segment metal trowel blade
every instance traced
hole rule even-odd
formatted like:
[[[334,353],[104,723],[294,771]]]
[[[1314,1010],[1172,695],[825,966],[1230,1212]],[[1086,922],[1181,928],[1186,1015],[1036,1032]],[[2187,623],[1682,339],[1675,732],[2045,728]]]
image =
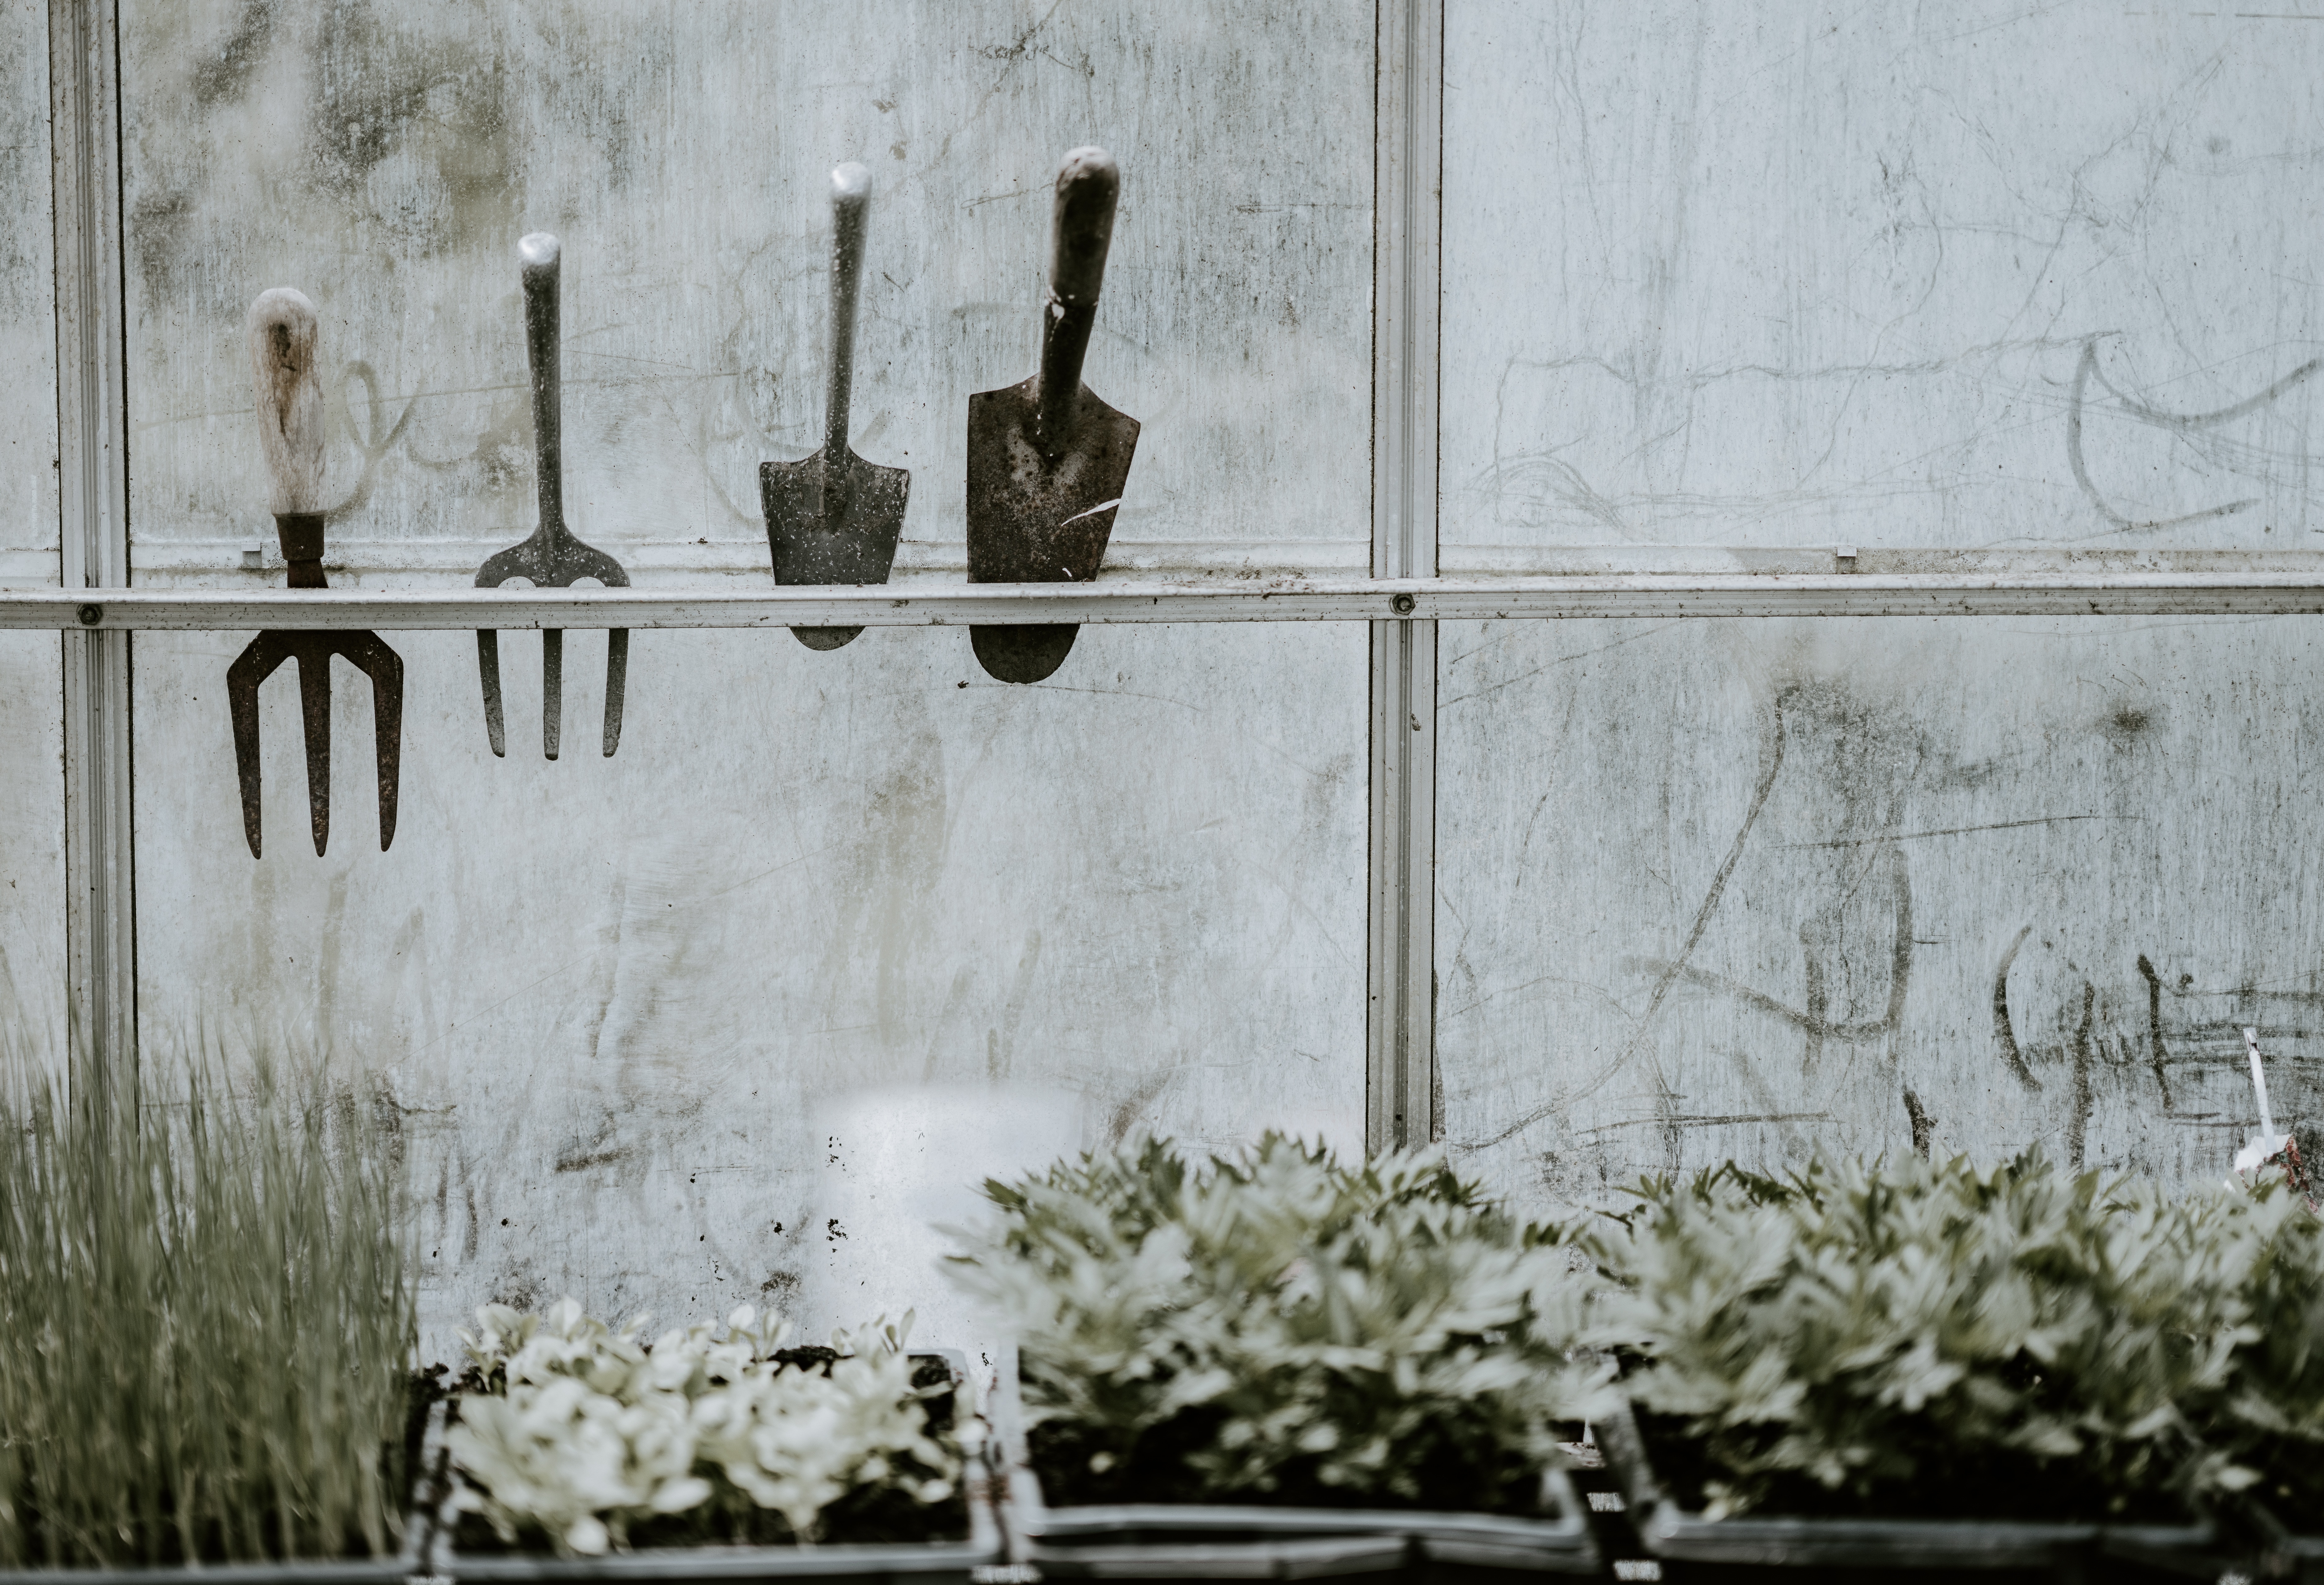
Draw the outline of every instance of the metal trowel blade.
[[[798,462],[762,462],[760,479],[776,581],[779,585],[883,585],[889,580],[906,511],[910,477],[908,470],[870,464],[850,451],[841,452],[843,475],[831,478],[825,464],[826,450]],[[793,633],[810,649],[825,651],[843,646],[862,631],[859,626],[793,627]],[[836,511],[826,516],[826,490]]]
[[[1034,442],[1038,380],[1030,379],[1012,387],[972,395],[969,405],[966,514],[969,582],[1089,582],[1099,570],[1130,471],[1141,425],[1082,388],[1069,445],[1055,460],[1045,458]],[[988,674],[1006,682],[1033,683],[1054,674],[1072,648],[1076,624],[973,625],[972,647]]]

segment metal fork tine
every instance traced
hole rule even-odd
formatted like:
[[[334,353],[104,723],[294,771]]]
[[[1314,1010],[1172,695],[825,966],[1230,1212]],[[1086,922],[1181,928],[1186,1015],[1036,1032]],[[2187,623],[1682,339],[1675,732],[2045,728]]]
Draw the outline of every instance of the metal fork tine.
[[[257,687],[284,658],[281,632],[264,631],[254,638],[230,667],[227,675],[228,700],[235,749],[237,774],[246,839],[254,859],[262,857],[262,769],[259,753],[260,736],[257,709]]]
[[[374,631],[265,631],[254,636],[226,671],[246,841],[254,859],[262,856],[259,687],[289,659],[297,660],[313,846],[318,859],[327,852],[330,815],[331,658],[342,655],[372,682],[381,848],[388,849],[396,824],[401,752],[402,661]],[[311,372],[317,314],[305,296],[287,287],[263,293],[249,315],[249,335],[277,529],[291,589],[321,590],[329,586],[324,570],[326,514],[318,502],[323,477],[320,396]],[[499,709],[497,665],[489,633],[483,633],[487,703],[498,751]]]
[[[376,781],[382,852],[390,848],[397,823],[399,801],[401,730],[403,670],[401,659],[375,632],[363,631],[349,635],[343,652],[371,680],[374,702]]]
[[[324,855],[328,840],[330,782],[330,654],[327,651],[310,652],[302,649],[297,655],[310,809],[310,823],[317,856]]]
[[[612,757],[618,748],[623,720],[627,652],[629,634],[627,630],[608,630],[608,656],[603,740],[604,757]]]
[[[561,689],[563,634],[561,630],[543,630],[544,661],[543,744],[546,758],[553,761],[558,758],[561,738]]]
[[[475,587],[492,588],[521,577],[536,588],[569,588],[581,579],[594,579],[607,587],[627,587],[630,576],[615,559],[574,537],[563,520],[558,296],[561,249],[556,236],[531,233],[519,242],[524,297],[527,357],[530,372],[539,503],[539,524],[529,538],[488,558],[476,575]],[[561,746],[563,632],[544,629],[543,748],[546,759],[558,760]],[[610,634],[603,753],[614,754],[621,735],[628,634],[619,631]],[[488,734],[496,756],[504,751],[496,642],[490,631],[479,631],[479,659],[486,705]]]
[[[504,725],[496,631],[486,629],[476,632],[484,711],[490,747],[496,757],[505,757]]]

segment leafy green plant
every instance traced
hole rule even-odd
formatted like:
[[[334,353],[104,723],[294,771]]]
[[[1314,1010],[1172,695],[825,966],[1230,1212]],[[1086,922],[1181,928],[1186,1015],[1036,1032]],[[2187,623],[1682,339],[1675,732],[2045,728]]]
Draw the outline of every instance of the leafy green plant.
[[[1604,1411],[1611,1367],[1575,1358],[1571,1346],[1584,1322],[1583,1291],[1553,1237],[1508,1217],[1432,1152],[1383,1156],[1356,1168],[1323,1149],[1271,1134],[1245,1155],[1192,1165],[1165,1141],[1084,1156],[1016,1184],[986,1184],[1001,1218],[955,1260],[958,1276],[1015,1328],[1031,1456],[1052,1500],[1260,1501],[1527,1511],[1543,1469],[1556,1461],[1560,1426]]]
[[[365,1108],[314,1077],[285,1083],[263,1067],[250,1088],[235,1093],[213,1062],[191,1062],[180,1073],[182,1094],[137,1113],[39,1084],[18,1090],[0,1130],[0,1564],[10,1567],[231,1561],[392,1553],[402,1538],[415,1317],[403,1248],[404,1203],[394,1144]]]
[[[2236,1325],[2236,1341],[2227,1382],[2198,1400],[2193,1414],[2205,1442],[2235,1461],[2221,1485],[2253,1490],[2311,1534],[2324,1525],[2315,1516],[2324,1515],[2324,1222],[2282,1170],[2263,1167],[2254,1183],[2209,1189],[2194,1203],[2200,1232],[2218,1267],[2214,1282],[2222,1310]]]
[[[479,1332],[463,1334],[472,1368],[447,1442],[460,1478],[454,1503],[484,1521],[504,1545],[537,1533],[564,1553],[595,1554],[634,1544],[857,1539],[960,1527],[957,1498],[965,1444],[973,1446],[976,1428],[955,1410],[950,1381],[918,1384],[902,1345],[910,1322],[836,1334],[833,1350],[785,1350],[788,1323],[743,1305],[732,1313],[723,1337],[707,1324],[667,1332],[650,1344],[641,1341],[642,1317],[616,1332],[567,1297],[538,1316],[492,1304],[478,1311]]]
[[[1719,1516],[1751,1510],[1976,1516],[2112,1516],[2151,1507],[2153,1498],[2236,1482],[2232,1460],[2200,1442],[2189,1408],[2225,1388],[2238,1331],[2222,1277],[2223,1248],[2188,1205],[2148,1183],[2061,1174],[2033,1155],[1982,1174],[1967,1163],[1818,1161],[1778,1179],[1725,1166],[1684,1182],[1649,1179],[1623,1224],[1591,1241],[1614,1287],[1599,1304],[1600,1335],[1629,1362],[1624,1386],[1650,1424],[1672,1432],[1655,1451],[1663,1473]]]

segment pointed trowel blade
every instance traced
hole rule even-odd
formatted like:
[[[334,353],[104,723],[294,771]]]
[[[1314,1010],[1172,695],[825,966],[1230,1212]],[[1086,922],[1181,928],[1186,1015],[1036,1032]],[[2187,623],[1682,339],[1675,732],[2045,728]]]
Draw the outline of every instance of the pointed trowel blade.
[[[905,516],[910,479],[909,470],[870,464],[848,450],[841,453],[846,473],[838,480],[826,479],[826,449],[798,462],[764,462],[761,468],[761,489],[778,585],[881,585],[888,582]],[[844,645],[862,631],[858,626],[793,627],[793,633],[810,649],[827,651]],[[831,504],[836,509],[826,521],[825,493],[831,484],[838,487]]]
[[[1081,387],[1068,446],[1054,461],[1044,457],[1035,443],[1038,377],[1009,388],[973,394],[969,401],[966,509],[969,582],[1089,582],[1099,570],[1129,475],[1141,425]],[[1075,624],[973,626],[972,647],[989,675],[1007,682],[1037,683],[1055,672],[1073,647]]]

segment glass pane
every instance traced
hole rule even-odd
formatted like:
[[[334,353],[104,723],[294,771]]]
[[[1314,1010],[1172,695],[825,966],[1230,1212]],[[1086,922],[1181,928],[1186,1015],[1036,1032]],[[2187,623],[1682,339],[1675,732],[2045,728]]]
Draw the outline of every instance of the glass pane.
[[[241,834],[223,677],[246,633],[139,639],[141,1018],[150,1053],[206,1028],[295,1050],[326,1045],[403,1118],[429,1210],[432,1324],[494,1295],[704,1315],[743,1299],[781,1299],[812,1328],[918,1302],[927,1340],[949,1326],[920,1227],[971,1208],[925,1187],[1145,1128],[1220,1144],[1277,1124],[1361,1138],[1365,638],[1356,629],[1087,629],[1047,683],[1011,689],[986,677],[957,630],[875,630],[823,654],[779,633],[637,633],[619,754],[597,753],[605,640],[567,636],[562,759],[540,756],[541,641],[503,635],[508,758],[488,750],[467,634],[391,634],[407,668],[401,814],[392,850],[377,852],[368,685],[336,668],[331,845],[319,862],[307,839],[296,690],[286,668],[261,695],[266,856],[254,863]],[[1087,381],[1144,426],[1108,566],[1177,574],[1364,564],[1369,512],[1370,16],[1222,3],[1193,7],[459,5],[395,3],[327,12],[139,0],[124,5],[137,567],[149,583],[279,584],[241,336],[244,308],[262,287],[299,283],[320,307],[331,408],[334,585],[457,587],[536,521],[515,239],[536,227],[562,235],[567,518],[650,588],[765,586],[770,576],[756,468],[819,445],[827,366],[828,171],[847,158],[875,172],[853,421],[860,454],[914,472],[899,583],[961,579],[966,397],[1028,375],[1039,338],[1053,172],[1067,148],[1102,141],[1121,161],[1123,195]],[[270,570],[239,571],[240,548],[264,538]]]
[[[1852,12],[1666,4],[1618,10],[1454,0],[1448,12],[1443,561],[1447,570],[2313,569],[2319,498],[2311,474],[2324,307],[2287,194],[2308,180],[2324,29],[2297,19],[1964,7]],[[2238,1028],[2255,1024],[2278,1066],[2277,1115],[2312,1116],[2319,931],[2306,871],[2318,833],[2302,800],[2311,625],[2220,620],[1507,624],[1445,630],[1438,827],[1443,1126],[1457,1151],[1526,1193],[1587,1200],[1650,1170],[1795,1158],[1812,1147],[1998,1155],[2037,1142],[2057,1158],[2186,1177],[2221,1174],[2256,1116]]]
[[[47,14],[41,8],[15,5],[0,14],[0,210],[15,218],[0,237],[0,356],[12,376],[0,383],[0,588],[55,587],[60,573],[54,278]],[[60,649],[54,632],[12,632],[0,639],[0,997],[10,1009],[10,1030],[0,1064],[57,1060],[65,1047],[65,963]]]

